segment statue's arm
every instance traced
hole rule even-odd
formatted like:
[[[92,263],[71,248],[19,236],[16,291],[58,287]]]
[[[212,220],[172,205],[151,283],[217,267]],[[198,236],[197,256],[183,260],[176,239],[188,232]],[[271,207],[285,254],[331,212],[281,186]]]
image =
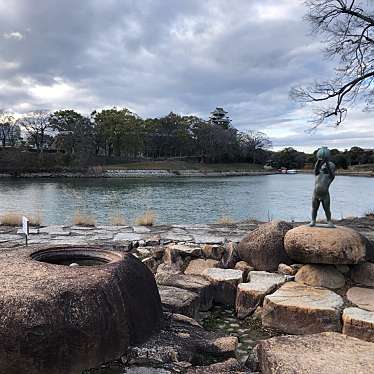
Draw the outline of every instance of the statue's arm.
[[[333,168],[331,168],[329,163],[327,160],[326,165],[330,178],[331,178],[331,181],[334,180],[335,176],[334,170],[331,169]]]
[[[315,163],[315,167],[314,169],[315,175],[319,175],[322,164],[322,160],[317,160],[316,165]]]

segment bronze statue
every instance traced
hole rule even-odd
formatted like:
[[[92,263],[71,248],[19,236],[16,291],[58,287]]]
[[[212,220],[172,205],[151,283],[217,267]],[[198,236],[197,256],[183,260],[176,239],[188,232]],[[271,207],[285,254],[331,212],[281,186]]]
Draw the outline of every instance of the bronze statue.
[[[328,227],[335,227],[331,220],[330,201],[329,187],[335,177],[335,170],[336,168],[334,163],[330,161],[330,152],[327,147],[323,147],[318,150],[317,155],[317,161],[315,165],[314,171],[315,175],[315,188],[313,193],[312,208],[312,220],[309,225],[312,227],[316,225],[317,214],[321,201],[325,213]]]

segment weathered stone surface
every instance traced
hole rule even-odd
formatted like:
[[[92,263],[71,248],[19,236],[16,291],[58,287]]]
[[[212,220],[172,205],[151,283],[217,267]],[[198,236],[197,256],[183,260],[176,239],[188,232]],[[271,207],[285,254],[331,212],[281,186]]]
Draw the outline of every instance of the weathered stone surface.
[[[347,292],[347,299],[352,303],[363,309],[374,312],[374,289],[365,288],[357,287],[351,287]]]
[[[364,262],[364,263],[353,266],[351,270],[351,277],[354,282],[365,286],[374,287],[374,263],[368,262]]]
[[[243,272],[243,280],[247,280],[249,272],[254,270],[255,269],[246,262],[244,261],[240,261],[235,264],[235,269],[240,270]]]
[[[157,273],[164,273],[177,274],[181,274],[182,272],[179,266],[174,265],[176,264],[172,264],[170,265],[165,263],[161,263],[157,268]]]
[[[366,239],[358,232],[349,228],[338,226],[334,228],[318,227],[300,226],[287,232],[284,241],[285,249],[289,256],[294,260],[304,263],[331,264],[354,264],[364,261],[366,254]]]
[[[325,333],[302,336],[282,336],[260,341],[255,348],[255,352],[259,361],[262,374],[366,374],[374,372],[374,344],[338,333],[326,332]]]
[[[100,248],[30,248],[0,254],[1,293],[0,316],[0,353],[1,371],[10,374],[22,373],[35,374],[74,374],[86,369],[117,358],[127,349],[128,345],[143,341],[162,326],[162,311],[160,299],[152,273],[134,256],[116,252],[104,251]],[[106,256],[109,262],[101,265],[72,267],[43,262],[31,258],[31,253],[36,258],[51,255],[55,256],[62,253],[65,258],[87,255],[88,251],[91,257]]]
[[[279,221],[274,221],[259,226],[259,227],[248,234],[238,245],[238,252],[240,259],[246,261],[257,270],[276,271],[280,263],[291,263],[284,249],[283,240],[285,235],[288,230],[292,229],[291,225],[285,222]]]
[[[201,255],[201,248],[198,246],[194,245],[174,244],[167,247],[170,248],[176,252],[179,255],[183,257],[184,256],[200,257]]]
[[[214,294],[212,285],[208,280],[200,276],[179,274],[163,273],[156,273],[156,280],[157,284],[165,286],[170,286],[185,289],[192,292],[197,293],[200,297],[200,301],[199,310],[204,311],[209,310],[212,306]]]
[[[202,259],[197,259],[190,261],[190,262],[185,271],[185,274],[197,275],[201,275],[205,269],[211,268],[215,268],[219,267],[219,262],[215,260],[211,259],[206,259],[208,260]]]
[[[214,288],[214,301],[221,304],[228,305],[234,305],[235,303],[237,288],[238,284],[242,282],[242,271],[238,270],[226,269],[211,268],[205,270],[202,275],[211,282]]]
[[[203,366],[188,368],[186,374],[227,374],[237,374],[246,372],[241,366],[237,359],[231,358],[223,362],[214,364],[207,366]]]
[[[130,347],[129,350],[123,360],[131,364],[149,364],[149,366],[162,366],[170,364],[177,364],[181,362],[193,362],[197,365],[207,365],[208,358],[213,357],[223,360],[223,359],[235,356],[235,352],[237,345],[237,338],[233,337],[225,337],[229,340],[226,340],[216,333],[206,331],[194,320],[186,316],[175,314],[171,315],[166,312],[164,326],[160,333],[154,335],[148,341],[141,345]]]
[[[343,299],[338,295],[331,291],[326,289],[307,286],[294,282],[287,282],[273,294],[265,296],[262,314],[262,323],[266,326],[276,328],[287,333],[296,334],[308,334],[326,331],[340,331],[341,327],[340,318],[343,305]]]
[[[339,265],[335,265],[336,268],[340,273],[345,274],[349,273],[350,271],[350,267],[347,265],[341,265],[337,264]]]
[[[286,275],[288,275],[292,276],[296,274],[297,270],[290,266],[286,264],[279,264],[278,269],[278,273]]]
[[[221,259],[224,252],[224,248],[222,245],[206,244],[202,246],[202,253],[204,257],[210,259],[219,260]]]
[[[343,314],[343,334],[351,336],[368,341],[374,343],[374,312],[367,311],[359,308],[352,307],[344,309]]]
[[[175,287],[167,286],[159,286],[159,292],[164,310],[173,313],[183,314],[184,315],[195,318],[199,310],[200,302],[199,296],[197,293],[193,292],[183,289]]]
[[[323,287],[333,289],[337,289],[342,288],[345,284],[345,279],[343,275],[332,265],[325,265],[309,264],[304,266],[296,273],[295,280],[300,283],[315,287]]]
[[[263,300],[266,295],[274,291],[286,281],[285,276],[280,274],[270,273],[263,271],[251,271],[249,274],[249,283],[242,283],[238,285],[235,308],[238,318],[244,318],[253,313],[256,308],[260,305],[262,305]]]

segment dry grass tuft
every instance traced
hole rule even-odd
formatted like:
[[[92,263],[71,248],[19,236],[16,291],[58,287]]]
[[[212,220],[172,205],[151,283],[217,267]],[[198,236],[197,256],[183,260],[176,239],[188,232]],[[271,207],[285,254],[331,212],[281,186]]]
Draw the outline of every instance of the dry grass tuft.
[[[135,223],[136,225],[145,226],[153,226],[155,222],[156,218],[156,216],[154,212],[150,210],[149,210],[144,213],[144,214],[140,216],[135,219]]]
[[[227,225],[234,224],[235,222],[231,217],[227,216],[223,216],[219,218],[217,222],[218,224]]]
[[[1,215],[0,216],[0,224],[4,226],[20,226],[22,222],[22,214],[19,213],[9,212]]]
[[[367,211],[365,214],[366,217],[370,218],[374,218],[374,209]]]
[[[94,226],[96,225],[96,221],[94,217],[86,214],[81,213],[79,210],[77,210],[74,215],[73,220],[73,224],[77,226]]]
[[[37,213],[29,217],[29,222],[31,226],[41,226],[42,220],[42,216],[40,211],[38,209]]]
[[[110,224],[113,226],[125,226],[126,224],[126,219],[124,215],[118,210],[118,211],[113,214],[110,219]]]

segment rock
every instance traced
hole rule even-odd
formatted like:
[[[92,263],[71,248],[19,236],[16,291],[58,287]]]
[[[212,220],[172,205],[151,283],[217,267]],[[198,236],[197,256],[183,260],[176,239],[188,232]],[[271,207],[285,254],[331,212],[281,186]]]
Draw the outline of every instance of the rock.
[[[238,270],[226,269],[211,268],[205,270],[202,275],[211,282],[214,288],[214,301],[220,304],[233,306],[235,303],[237,288],[238,284],[242,282],[242,271]]]
[[[233,358],[231,358],[223,362],[213,364],[208,366],[204,366],[192,367],[187,370],[186,374],[218,374],[220,373],[225,374],[225,373],[229,374],[244,373],[240,364],[237,359]]]
[[[340,273],[345,274],[349,273],[350,269],[348,265],[335,265],[336,268]]]
[[[290,260],[287,255],[284,249],[283,240],[285,235],[288,230],[292,229],[291,225],[282,221],[274,221],[269,223],[263,224],[248,234],[238,245],[238,252],[240,259],[245,261],[257,270],[272,271],[276,271],[280,263],[290,264]]]
[[[225,250],[223,246],[221,245],[204,244],[202,248],[202,253],[205,258],[217,260],[220,261]]]
[[[374,343],[374,312],[367,311],[359,308],[352,307],[344,309],[343,314],[343,334],[351,336],[368,341]]]
[[[154,274],[156,273],[157,269],[160,264],[159,260],[156,260],[153,256],[142,259],[142,263]]]
[[[255,353],[260,364],[260,369],[263,374],[330,374],[366,374],[374,372],[374,344],[338,333],[328,332],[323,333],[303,336],[282,336],[260,341],[255,348]]]
[[[195,320],[182,315],[165,313],[165,321],[161,332],[154,335],[144,344],[130,347],[122,361],[131,364],[136,364],[160,367],[167,365],[177,365],[181,362],[192,362],[196,365],[208,365],[210,360],[213,358],[221,360],[231,357],[235,357],[235,352],[237,344],[237,338],[229,336],[227,342],[217,333],[205,331]]]
[[[364,262],[364,263],[353,266],[351,270],[351,278],[354,282],[359,284],[362,285],[370,287],[374,287],[374,263],[368,262]]]
[[[331,264],[354,264],[364,261],[366,254],[366,242],[364,237],[358,232],[352,229],[345,227],[337,226],[333,229],[324,227],[318,227],[300,226],[287,232],[284,241],[285,249],[289,256],[294,260],[304,263]]]
[[[296,270],[292,267],[286,264],[279,264],[278,269],[278,273],[285,275],[290,275],[292,276],[296,274],[297,270]]]
[[[170,286],[184,289],[198,294],[200,298],[199,310],[203,311],[207,311],[211,308],[213,303],[214,291],[212,286],[210,282],[206,279],[200,276],[179,274],[161,273],[156,273],[156,280],[157,284],[165,286]]]
[[[185,271],[185,274],[197,275],[201,275],[204,270],[210,268],[215,268],[219,267],[219,262],[215,260],[210,259],[204,260],[206,259],[194,259],[196,260],[191,260]]]
[[[349,301],[359,307],[368,311],[374,311],[374,289],[365,288],[357,287],[352,287],[347,291],[347,295],[346,296]]]
[[[224,252],[221,261],[221,267],[226,268],[224,269],[234,268],[235,264],[239,261],[239,257],[237,251],[237,244],[233,242],[230,242],[226,244],[224,248]]]
[[[178,251],[171,247],[166,247],[164,251],[163,259],[164,263],[168,265],[172,265],[180,269],[183,265],[183,261]]]
[[[19,251],[8,251],[0,254],[1,293],[0,350],[1,372],[12,374],[19,373],[38,374],[42,373],[55,374],[68,374],[79,373],[83,370],[118,358],[132,344],[137,344],[144,341],[161,328],[163,321],[162,307],[153,274],[138,260],[133,255],[105,250],[101,247],[79,247],[75,248],[35,247],[30,246]],[[59,261],[78,262],[83,258],[100,259],[107,261],[95,266],[82,265],[74,267],[65,266]],[[55,261],[54,265],[45,261]]]
[[[159,286],[159,292],[161,300],[164,310],[172,313],[176,313],[185,315],[191,317],[196,317],[199,309],[200,303],[199,295],[197,293],[193,292],[183,289],[175,287],[167,286]]]
[[[273,292],[286,281],[284,276],[279,274],[270,273],[262,271],[251,271],[249,274],[250,283],[242,283],[238,285],[236,300],[236,305],[235,307],[238,318],[242,319],[253,313],[256,308],[261,305],[265,296],[270,293]]]
[[[326,289],[307,286],[294,282],[287,282],[273,294],[265,296],[263,305],[262,320],[263,325],[281,330],[281,331],[292,334],[309,334],[326,331],[341,331],[340,317],[343,304],[343,299],[338,295],[331,291]]]
[[[199,246],[193,245],[177,244],[173,244],[167,247],[168,248],[169,248],[176,252],[179,255],[183,257],[189,256],[196,257],[200,257],[201,255],[201,249]]]
[[[254,268],[250,266],[247,262],[243,261],[240,261],[235,264],[235,269],[240,270],[243,272],[243,280],[246,280],[248,277],[249,272],[254,270]]]
[[[170,265],[163,263],[157,267],[157,273],[162,273],[177,274],[181,274],[182,272],[179,266],[174,264]]]
[[[332,265],[321,265],[309,264],[303,266],[297,273],[295,277],[296,282],[302,283],[310,286],[317,287],[323,287],[333,289],[337,289],[342,288],[345,284],[345,279],[343,275]]]

